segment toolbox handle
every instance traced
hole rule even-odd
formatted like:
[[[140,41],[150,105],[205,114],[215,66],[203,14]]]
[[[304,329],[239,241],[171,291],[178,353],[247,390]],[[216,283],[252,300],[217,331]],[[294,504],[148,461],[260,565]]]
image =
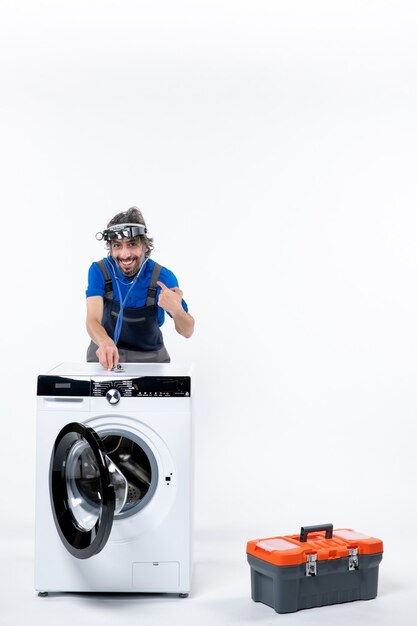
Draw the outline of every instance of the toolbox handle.
[[[326,531],[325,539],[331,539],[333,534],[333,524],[320,524],[322,525],[307,526],[301,527],[300,534],[300,542],[307,542],[307,537],[309,533],[313,532]]]

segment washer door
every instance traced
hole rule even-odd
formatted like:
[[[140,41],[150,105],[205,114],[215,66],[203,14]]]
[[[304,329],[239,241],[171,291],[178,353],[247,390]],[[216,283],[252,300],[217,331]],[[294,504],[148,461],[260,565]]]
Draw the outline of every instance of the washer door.
[[[106,451],[100,438],[94,430],[79,423],[70,423],[61,430],[56,439],[53,450],[50,471],[50,493],[53,515],[58,532],[67,550],[74,556],[81,559],[86,559],[100,552],[106,544],[112,528],[114,514],[126,499],[126,486],[123,482],[123,477],[116,474],[114,466],[106,456]]]

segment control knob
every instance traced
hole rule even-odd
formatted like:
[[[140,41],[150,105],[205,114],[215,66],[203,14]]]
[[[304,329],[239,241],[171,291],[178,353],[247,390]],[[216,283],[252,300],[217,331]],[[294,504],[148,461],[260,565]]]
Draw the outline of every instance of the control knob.
[[[112,405],[113,405],[117,404],[120,400],[121,396],[120,392],[117,389],[113,388],[106,392],[106,398],[108,402]]]

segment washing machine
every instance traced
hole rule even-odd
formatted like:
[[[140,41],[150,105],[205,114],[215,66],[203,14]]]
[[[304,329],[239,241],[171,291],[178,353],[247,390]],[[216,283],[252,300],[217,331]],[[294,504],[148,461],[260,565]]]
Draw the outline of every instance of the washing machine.
[[[35,539],[35,587],[41,596],[53,592],[113,592],[189,594],[191,577],[191,521],[192,449],[191,366],[175,366],[171,364],[124,364],[109,372],[96,363],[72,364],[63,363],[38,377],[37,396],[36,534]]]

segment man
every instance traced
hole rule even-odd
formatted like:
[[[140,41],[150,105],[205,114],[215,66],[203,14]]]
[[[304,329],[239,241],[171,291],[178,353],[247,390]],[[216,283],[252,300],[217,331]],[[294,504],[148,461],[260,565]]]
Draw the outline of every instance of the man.
[[[106,258],[92,264],[88,273],[87,304],[87,330],[92,340],[87,352],[87,362],[100,362],[104,368],[110,370],[120,362],[169,362],[170,358],[164,344],[160,327],[164,322],[166,312],[173,319],[177,332],[188,339],[194,332],[194,319],[188,312],[187,304],[182,298],[183,293],[179,288],[175,274],[150,259],[154,239],[148,237],[145,221],[138,207],[133,207],[117,215],[107,224],[107,229],[97,235],[97,239],[104,239],[109,252]]]

